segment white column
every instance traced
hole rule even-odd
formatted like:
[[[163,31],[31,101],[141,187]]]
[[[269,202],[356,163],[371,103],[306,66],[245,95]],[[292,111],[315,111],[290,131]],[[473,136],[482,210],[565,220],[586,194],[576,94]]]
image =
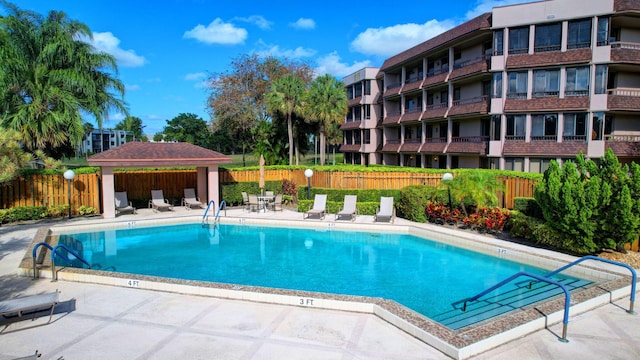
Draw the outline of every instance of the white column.
[[[207,166],[208,189],[207,194],[208,198],[207,202],[211,201],[211,200],[215,201],[215,206],[219,208],[219,181],[218,164],[214,165]]]
[[[207,168],[203,167],[197,167],[197,186],[196,188],[197,194],[201,201],[203,202],[207,201],[208,197],[207,190]]]
[[[114,167],[102,167],[101,170],[102,174],[103,196],[103,218],[115,218],[116,214],[115,210],[114,187]]]

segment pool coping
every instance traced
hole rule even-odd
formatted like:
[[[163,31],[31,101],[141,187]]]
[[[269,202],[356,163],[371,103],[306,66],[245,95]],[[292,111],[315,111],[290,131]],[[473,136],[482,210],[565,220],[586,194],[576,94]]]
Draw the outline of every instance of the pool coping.
[[[386,299],[238,285],[166,278],[84,269],[57,267],[56,273],[59,280],[100,284],[230,299],[373,314],[455,359],[465,359],[558,322],[563,318],[564,298],[557,298],[456,330],[452,330],[398,303]],[[555,269],[577,259],[572,256],[509,242],[480,234],[469,233],[431,224],[371,224],[305,220],[282,220],[236,217],[220,217],[221,223],[269,226],[285,226],[309,228],[399,232],[413,235],[532,265],[550,269]],[[571,298],[570,316],[575,315],[630,295],[630,277],[617,268],[605,263],[578,264],[569,274],[601,281],[593,286],[572,291]],[[55,235],[63,231],[83,231],[99,229],[114,229],[144,226],[200,222],[201,218],[197,216],[129,221],[103,221],[93,224],[72,224],[58,225],[40,229],[27,250],[20,266],[22,275],[33,276],[31,250],[36,243],[50,239],[56,239]],[[45,278],[53,278],[49,261],[40,252],[38,276]]]

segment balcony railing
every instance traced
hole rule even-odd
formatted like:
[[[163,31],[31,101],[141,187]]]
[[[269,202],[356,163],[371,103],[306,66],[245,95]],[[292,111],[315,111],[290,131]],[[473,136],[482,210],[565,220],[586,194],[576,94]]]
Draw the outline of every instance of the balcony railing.
[[[399,116],[401,115],[401,111],[397,110],[399,111],[388,111],[386,115],[386,117],[395,116]]]
[[[412,144],[421,143],[421,139],[415,138],[405,138],[404,143],[407,144]]]
[[[462,61],[455,61],[454,64],[454,69],[457,69],[472,65],[490,59],[490,55],[484,55],[478,57]]]
[[[640,142],[640,135],[608,135],[604,137],[606,141],[627,142]]]
[[[521,54],[527,54],[528,52],[528,48],[514,48],[508,50],[508,54],[512,55]]]
[[[640,89],[629,89],[620,88],[616,89],[611,89],[607,90],[608,94],[610,95],[625,96],[636,97],[640,97]]]
[[[414,76],[410,76],[405,80],[405,84],[408,84],[413,83],[419,81],[421,81],[423,77],[422,75],[412,75]]]
[[[401,81],[396,83],[391,83],[386,86],[386,90],[389,90],[401,87],[402,85]]]
[[[559,97],[559,91],[534,91],[533,93],[533,97],[537,98],[554,97]]]
[[[415,108],[405,109],[405,114],[417,113],[422,112],[422,109],[419,107],[413,107]]]
[[[527,97],[527,92],[510,92],[512,93],[507,93],[507,98],[510,99],[526,99]]]
[[[447,142],[447,138],[445,137],[434,138],[432,137],[428,137],[425,139],[425,143],[445,143]]]
[[[614,49],[616,48],[623,49],[640,50],[640,43],[628,42],[621,42],[617,41],[619,42],[611,42],[611,48]]]
[[[431,104],[426,106],[426,110],[435,110],[445,108],[449,107],[448,106],[446,102],[445,103],[441,103]]]
[[[386,142],[386,144],[400,144],[401,142],[401,140],[399,139],[387,139]]]
[[[542,136],[531,136],[531,142],[553,142],[557,141],[557,135],[546,135]]]
[[[478,96],[476,97],[469,98],[463,99],[453,100],[453,105],[455,106],[471,104],[478,103],[487,102],[488,98],[488,96]]]
[[[589,90],[565,90],[565,96],[570,97],[577,97],[588,96],[589,94]]]
[[[571,50],[574,49],[588,48],[591,46],[591,42],[580,42],[578,43],[571,43],[567,45],[567,49]]]
[[[586,142],[587,138],[586,135],[563,135],[563,138],[562,138],[564,142]]]
[[[561,47],[560,45],[552,45],[548,46],[542,46],[534,47],[534,52],[536,53],[547,52],[556,51],[560,51]]]
[[[444,66],[437,68],[428,69],[427,73],[427,77],[435,76],[440,74],[448,72],[448,65],[446,66]]]
[[[505,141],[523,141],[525,140],[525,136],[523,135],[506,135],[505,137]]]
[[[454,137],[452,138],[452,142],[461,143],[478,143],[485,142],[489,140],[489,136],[463,136],[461,137]]]

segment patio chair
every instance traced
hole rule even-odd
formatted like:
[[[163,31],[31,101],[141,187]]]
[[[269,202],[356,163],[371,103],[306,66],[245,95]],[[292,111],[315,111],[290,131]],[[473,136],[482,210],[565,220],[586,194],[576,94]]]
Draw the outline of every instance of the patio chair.
[[[136,209],[135,209],[130,201],[128,201],[127,192],[114,192],[115,207],[116,215],[124,213],[136,213]]]
[[[243,205],[244,209],[248,210],[250,209],[249,205],[249,201],[248,194],[245,192],[241,192],[242,196]]]
[[[202,208],[202,203],[198,197],[196,196],[195,191],[193,188],[185,188],[184,191],[184,196],[182,200],[182,206],[183,206],[188,210],[192,209],[192,207],[195,207]]]
[[[383,221],[389,222],[393,223],[395,216],[395,209],[393,205],[394,197],[381,197],[380,201],[380,205],[378,209],[374,218],[376,222]]]
[[[344,200],[343,208],[335,215],[335,220],[339,220],[341,218],[349,218],[349,220],[354,221],[356,217],[357,208],[356,205],[357,199],[357,195],[345,195]]]
[[[154,212],[166,210],[173,210],[173,206],[168,200],[164,198],[162,190],[151,190],[152,198],[149,202],[149,207],[153,209]]]
[[[25,315],[29,314],[33,314],[33,320],[37,315],[37,314],[45,310],[50,310],[49,315],[49,321],[50,323],[56,305],[59,303],[59,293],[56,289],[56,292],[20,297],[8,300],[0,301],[0,315],[6,318],[15,317],[21,318]]]
[[[311,216],[318,216],[320,220],[325,218],[326,212],[326,202],[327,194],[316,194],[314,200],[313,207],[303,214],[308,218]]]
[[[282,204],[282,198],[283,198],[282,194],[276,194],[275,197],[274,201],[270,204],[272,210],[275,211],[283,211]]]
[[[262,204],[260,203],[256,194],[249,194],[248,197],[248,206],[250,211],[254,211],[254,208],[257,213],[259,211]]]

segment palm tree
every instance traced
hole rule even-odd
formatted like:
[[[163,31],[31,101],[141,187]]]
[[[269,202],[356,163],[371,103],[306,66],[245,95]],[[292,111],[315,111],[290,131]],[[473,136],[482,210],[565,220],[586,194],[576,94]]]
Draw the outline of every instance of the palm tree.
[[[305,87],[303,81],[293,74],[286,74],[273,82],[266,96],[267,109],[271,112],[278,112],[286,116],[289,148],[289,165],[293,165],[294,144],[293,127],[293,113],[299,112],[302,108],[302,102],[305,92]]]
[[[493,174],[489,171],[484,171],[476,168],[476,170],[460,172],[450,181],[448,185],[454,198],[459,201],[465,214],[468,215],[465,203],[472,203],[475,207],[477,213],[481,208],[498,206],[499,200],[499,194],[505,191],[505,184]]]
[[[326,74],[317,78],[311,83],[306,100],[305,113],[308,118],[315,120],[319,123],[320,133],[320,165],[325,165],[325,136],[330,127],[342,122],[348,111],[348,101],[345,89],[343,83],[338,80],[329,74]]]
[[[124,84],[110,74],[118,72],[114,56],[98,52],[89,44],[81,39],[91,38],[92,33],[86,25],[70,19],[62,12],[52,11],[45,17],[30,11],[24,11],[5,1],[0,1],[10,15],[0,17],[0,100],[0,112],[5,114],[0,125],[18,131],[21,135],[26,146],[31,149],[41,149],[60,146],[66,143],[73,144],[81,141],[84,131],[82,113],[92,114],[101,128],[103,119],[112,109],[127,113],[124,101],[114,96],[113,91],[124,97]]]

